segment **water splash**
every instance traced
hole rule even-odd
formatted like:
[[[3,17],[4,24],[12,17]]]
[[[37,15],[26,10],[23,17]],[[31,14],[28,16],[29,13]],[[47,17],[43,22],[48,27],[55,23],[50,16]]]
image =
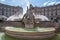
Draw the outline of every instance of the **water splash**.
[[[6,20],[9,21],[21,21],[23,17],[23,15],[14,15],[10,17]],[[46,16],[42,15],[37,15],[39,14],[36,15],[33,13],[36,19],[41,19],[41,21],[50,21]]]
[[[24,17],[21,15],[13,15],[8,18],[7,17],[7,21],[19,21]]]
[[[43,15],[34,15],[36,19],[41,19],[41,21],[49,21],[51,20],[47,17]]]
[[[23,15],[19,14],[21,13],[13,15],[8,18],[7,21],[20,21],[23,17],[24,15],[27,11],[27,6],[29,10],[30,6],[30,4],[28,0],[26,0],[24,1],[28,3],[25,5],[28,5],[24,8],[23,9]],[[35,15],[36,18],[39,18],[43,21],[50,21],[46,16],[40,15]],[[34,13],[33,12],[33,14],[34,14]]]
[[[28,0],[24,0],[27,2],[27,5],[24,9],[23,7],[23,16],[27,11],[27,6],[28,8],[29,10],[30,6],[30,2]]]
[[[18,21],[22,19],[27,10],[27,6],[29,9],[30,5],[30,4],[28,0],[23,0],[25,2],[22,4],[23,6],[22,5],[23,9],[23,16],[22,13],[18,13],[9,17],[8,19],[7,17],[7,21],[14,21],[18,20]],[[21,1],[22,1],[22,0],[21,0]]]

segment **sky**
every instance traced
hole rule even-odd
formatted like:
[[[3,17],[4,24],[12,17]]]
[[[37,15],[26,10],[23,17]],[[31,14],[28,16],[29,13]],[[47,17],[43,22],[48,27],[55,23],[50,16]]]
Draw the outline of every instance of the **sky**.
[[[1,3],[13,6],[21,6],[23,9],[23,13],[26,13],[27,7],[27,5],[29,9],[29,5],[32,4],[33,6],[42,7],[48,6],[51,5],[59,4],[60,2],[60,0],[0,0],[0,4]]]

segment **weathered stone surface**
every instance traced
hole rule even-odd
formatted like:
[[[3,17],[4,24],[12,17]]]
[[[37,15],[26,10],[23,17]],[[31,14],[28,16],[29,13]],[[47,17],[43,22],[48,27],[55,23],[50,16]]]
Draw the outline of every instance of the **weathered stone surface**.
[[[35,26],[32,24],[25,24],[25,28],[33,28]]]
[[[5,29],[7,31],[5,33],[9,36],[17,38],[21,38],[30,39],[41,39],[46,38],[50,38],[54,36],[55,36],[55,29],[53,30],[40,32],[41,30],[38,32],[25,32],[15,31],[17,30],[13,31],[15,30]]]
[[[26,13],[23,18],[23,21],[25,25],[25,28],[33,28],[34,26],[34,15],[29,13]]]

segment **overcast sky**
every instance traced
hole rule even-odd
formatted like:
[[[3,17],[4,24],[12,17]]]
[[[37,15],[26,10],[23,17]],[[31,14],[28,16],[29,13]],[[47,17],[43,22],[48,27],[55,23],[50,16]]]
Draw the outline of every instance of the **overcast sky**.
[[[39,7],[52,5],[60,3],[60,0],[0,0],[0,4],[1,3],[14,6],[19,6],[23,7],[24,11],[24,14],[28,5],[28,8],[31,3],[33,6],[39,6]]]

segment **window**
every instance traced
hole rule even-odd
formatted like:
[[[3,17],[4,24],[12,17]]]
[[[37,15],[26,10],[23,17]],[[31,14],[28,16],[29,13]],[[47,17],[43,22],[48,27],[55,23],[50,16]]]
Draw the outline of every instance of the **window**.
[[[0,10],[2,10],[2,7],[0,7]]]
[[[49,16],[51,16],[51,11],[49,11]]]
[[[49,10],[50,12],[52,8],[49,8]]]
[[[6,8],[3,9],[6,10]]]
[[[57,9],[60,9],[60,6],[57,6]]]
[[[60,10],[57,10],[57,15],[60,15]]]

